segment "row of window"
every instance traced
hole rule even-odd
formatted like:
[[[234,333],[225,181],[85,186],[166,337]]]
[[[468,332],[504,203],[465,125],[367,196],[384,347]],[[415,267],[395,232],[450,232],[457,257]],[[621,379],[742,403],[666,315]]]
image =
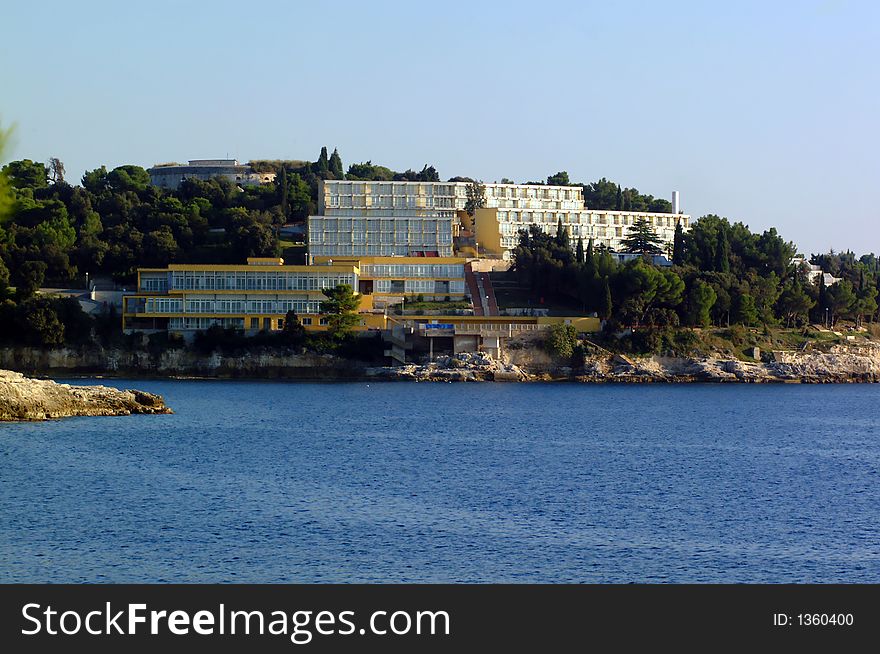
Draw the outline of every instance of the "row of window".
[[[223,271],[175,271],[171,273],[171,284],[168,290],[281,290],[298,291],[321,290],[334,287],[340,284],[347,284],[355,288],[357,281],[355,273],[328,273],[317,270],[313,272],[282,272],[268,271],[227,272]],[[158,290],[144,288],[141,290]]]
[[[199,298],[182,300],[178,298],[147,298],[142,306],[129,304],[129,308],[151,314],[176,313],[240,314],[286,314],[289,310],[299,314],[320,312],[321,300],[289,299],[255,299],[247,300],[219,298],[215,299],[205,299]]]
[[[447,281],[412,279],[402,280],[381,279],[374,281],[374,292],[387,294],[392,293],[435,294],[444,294],[462,295],[465,291],[465,284],[464,280],[456,281]]]
[[[453,251],[451,239],[445,243],[413,243],[409,242],[387,243],[382,244],[376,243],[360,244],[344,243],[336,241],[326,243],[310,241],[309,246],[309,253],[315,256],[328,256],[332,257],[351,256],[406,256],[415,251],[428,251],[435,252],[438,257],[453,257]]]
[[[452,219],[439,219],[432,217],[417,217],[409,216],[383,219],[359,217],[312,216],[309,219],[309,231],[342,231],[346,232],[355,231],[374,233],[390,233],[394,232],[405,233],[430,233],[445,232],[452,233]]]
[[[520,211],[498,211],[498,221],[502,223],[508,222],[515,223],[536,223],[549,222],[555,224],[560,220],[566,224],[632,225],[640,217],[647,218],[648,223],[655,227],[665,227],[674,228],[680,217],[673,214],[651,215],[628,214],[624,215],[598,213],[590,211],[582,211],[566,213],[562,212]],[[687,226],[686,218],[683,225]]]
[[[361,268],[361,277],[372,277],[376,278],[389,277],[422,277],[445,278],[464,278],[464,265],[460,264],[364,264]]]
[[[213,326],[218,325],[225,328],[244,329],[244,318],[227,318],[179,317],[170,319],[168,326],[169,330],[186,329],[205,330]]]

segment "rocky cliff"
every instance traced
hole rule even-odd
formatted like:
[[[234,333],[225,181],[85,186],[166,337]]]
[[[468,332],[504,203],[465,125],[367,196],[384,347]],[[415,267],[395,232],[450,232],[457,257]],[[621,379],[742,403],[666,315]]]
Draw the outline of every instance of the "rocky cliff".
[[[42,420],[76,416],[105,416],[128,415],[135,413],[150,414],[171,413],[162,397],[136,390],[120,390],[103,386],[72,386],[51,381],[30,379],[19,373],[0,369],[0,421]]]

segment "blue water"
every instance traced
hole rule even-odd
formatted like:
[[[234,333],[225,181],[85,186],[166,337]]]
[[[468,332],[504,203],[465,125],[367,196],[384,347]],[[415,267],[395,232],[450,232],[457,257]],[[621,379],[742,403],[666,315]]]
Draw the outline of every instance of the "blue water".
[[[176,415],[91,418],[0,426],[0,582],[880,582],[880,386],[760,386],[738,385],[618,386],[515,384],[334,384],[118,380],[103,383],[163,393]]]

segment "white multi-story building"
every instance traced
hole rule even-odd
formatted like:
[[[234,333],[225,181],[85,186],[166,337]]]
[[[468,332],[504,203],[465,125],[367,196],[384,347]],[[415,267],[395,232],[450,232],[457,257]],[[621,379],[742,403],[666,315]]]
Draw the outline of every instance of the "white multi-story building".
[[[470,215],[466,211],[469,182],[354,181],[328,180],[322,183],[319,193],[319,215],[309,217],[309,248],[312,255],[406,256],[413,253],[452,256],[453,237],[462,227],[474,235],[477,253],[508,259],[518,242],[518,231],[537,225],[545,232],[555,232],[560,220],[574,242],[579,238],[616,250],[630,227],[640,218],[646,219],[663,241],[671,244],[678,221],[687,230],[691,218],[683,214],[596,210],[585,208],[581,187],[485,183],[483,206]]]
[[[220,177],[244,186],[253,186],[273,182],[276,174],[272,172],[255,172],[250,165],[244,165],[233,159],[200,159],[189,161],[187,165],[177,164],[164,164],[154,166],[148,170],[151,180],[151,184],[160,188],[175,189],[186,179],[195,179],[206,181],[216,177]]]

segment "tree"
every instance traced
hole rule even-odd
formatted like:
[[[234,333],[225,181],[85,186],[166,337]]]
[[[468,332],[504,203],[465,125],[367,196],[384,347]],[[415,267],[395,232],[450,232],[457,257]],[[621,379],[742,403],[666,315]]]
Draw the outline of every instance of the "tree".
[[[10,188],[10,183],[4,167],[4,169],[0,169],[0,226],[4,223],[13,205],[14,200]],[[11,130],[5,129],[0,124],[0,161],[3,158],[7,142],[11,134]]]
[[[696,280],[689,291],[688,298],[688,322],[692,325],[704,327],[710,326],[711,322],[711,310],[717,299],[717,295],[711,286],[702,280]]]
[[[335,338],[340,339],[349,334],[354,326],[358,324],[359,318],[356,312],[360,303],[360,299],[349,284],[340,284],[333,288],[324,290],[323,294],[329,299],[321,302],[320,307],[322,314],[326,314],[328,326],[328,332]]]
[[[730,271],[730,247],[726,229],[721,229],[716,247],[714,269],[719,272],[726,273]]]
[[[125,165],[115,168],[107,174],[107,182],[112,190],[118,192],[130,191],[135,192],[140,192],[145,190],[150,184],[150,177],[146,170],[140,166],[130,165]]]
[[[556,241],[559,246],[564,249],[570,249],[570,238],[568,232],[562,222],[562,218],[559,218],[557,224]]]
[[[758,320],[758,313],[755,304],[754,297],[747,293],[741,292],[734,296],[733,300],[732,315],[732,319],[735,323],[739,323],[748,326],[753,326],[757,324]]]
[[[547,177],[547,184],[553,186],[569,186],[570,184],[569,176],[567,171],[560,171],[553,175]]]
[[[577,332],[574,325],[558,323],[550,327],[546,344],[547,350],[553,355],[561,359],[570,359],[574,351],[574,348],[578,345]]]
[[[25,344],[38,347],[51,347],[63,345],[65,336],[64,326],[60,321],[57,314],[48,298],[42,297],[31,297],[18,303],[15,313],[15,320],[16,326],[19,331],[18,336]]]
[[[435,182],[440,181],[439,173],[434,166],[429,166],[425,164],[420,172],[416,174],[416,181]]]
[[[282,329],[282,335],[285,341],[291,345],[298,345],[303,342],[305,335],[305,329],[298,317],[295,311],[291,310],[286,313]]]
[[[64,177],[65,173],[65,169],[64,165],[58,157],[51,157],[49,160],[49,178],[53,184],[60,184],[65,182]]]
[[[576,247],[576,260],[578,264],[583,265],[585,262],[585,253],[584,249],[583,240],[579,235]]]
[[[638,217],[629,229],[626,236],[621,241],[623,251],[630,253],[638,253],[644,255],[657,255],[662,253],[662,242],[645,217]]]
[[[328,154],[326,146],[321,148],[318,160],[312,166],[314,174],[315,174],[322,179],[327,179],[330,175],[330,170]]]
[[[854,292],[852,283],[848,279],[844,279],[839,282],[830,286],[826,287],[826,296],[831,313],[831,327],[835,325],[839,318],[851,316],[857,304],[857,298]]]
[[[876,286],[864,283],[857,293],[856,301],[853,310],[856,316],[857,324],[861,327],[862,320],[866,315],[869,319],[878,311],[878,301],[877,303],[878,289]]]
[[[485,189],[485,185],[480,181],[472,181],[466,189],[466,196],[465,211],[472,219],[477,210],[486,206]]]
[[[2,168],[3,173],[14,188],[23,189],[28,188],[33,189],[44,188],[48,186],[48,170],[44,164],[27,159],[22,160],[12,161]]]
[[[390,169],[386,167],[372,164],[370,160],[363,163],[351,164],[346,175],[347,179],[356,180],[379,181],[391,181],[394,176],[394,172]]]
[[[790,327],[796,322],[798,318],[807,316],[816,303],[810,296],[800,279],[794,278],[786,281],[777,304],[779,312],[785,319],[786,327]]]
[[[334,179],[340,180],[344,178],[344,174],[342,161],[337,149],[335,148],[329,159],[328,163],[329,171],[333,176]]]
[[[601,298],[601,302],[597,312],[599,318],[606,320],[610,318],[613,311],[612,295],[608,276],[603,278],[603,292]]]
[[[684,258],[685,254],[684,249],[684,236],[682,223],[681,219],[677,220],[674,234],[672,260],[673,265],[680,266],[684,264]]]
[[[109,190],[108,172],[105,166],[102,165],[100,168],[85,172],[81,180],[83,187],[93,195],[99,195]]]
[[[19,302],[33,296],[39,288],[43,285],[47,268],[47,264],[42,261],[36,261],[30,260],[23,263],[14,273],[12,277],[16,287],[16,294]]]
[[[618,185],[610,181],[603,177],[603,178],[595,182],[583,186],[583,195],[585,207],[592,209],[601,209],[612,210],[620,208],[617,201],[618,195]]]

